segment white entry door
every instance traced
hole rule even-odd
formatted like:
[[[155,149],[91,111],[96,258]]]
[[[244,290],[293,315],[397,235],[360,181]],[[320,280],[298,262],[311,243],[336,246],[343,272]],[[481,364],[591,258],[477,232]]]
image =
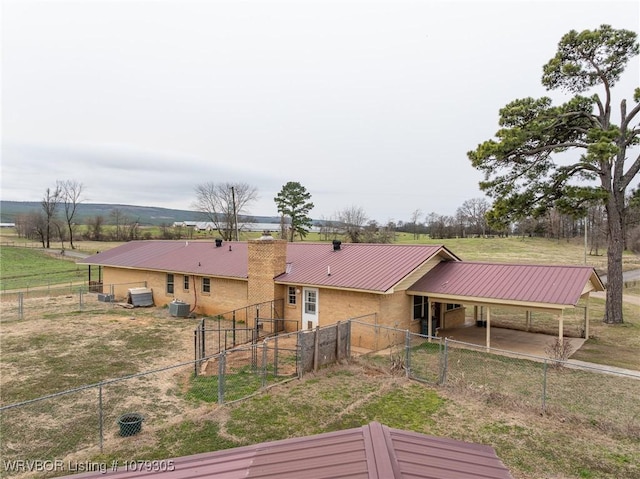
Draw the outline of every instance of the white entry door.
[[[303,288],[303,302],[302,325],[302,329],[314,329],[318,324],[318,288]]]

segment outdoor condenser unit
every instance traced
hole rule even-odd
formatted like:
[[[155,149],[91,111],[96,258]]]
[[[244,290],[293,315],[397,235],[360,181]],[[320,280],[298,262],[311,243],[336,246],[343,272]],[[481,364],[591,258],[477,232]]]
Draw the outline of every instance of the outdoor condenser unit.
[[[171,316],[178,317],[188,317],[190,313],[190,304],[181,301],[175,300],[169,303],[169,311]]]

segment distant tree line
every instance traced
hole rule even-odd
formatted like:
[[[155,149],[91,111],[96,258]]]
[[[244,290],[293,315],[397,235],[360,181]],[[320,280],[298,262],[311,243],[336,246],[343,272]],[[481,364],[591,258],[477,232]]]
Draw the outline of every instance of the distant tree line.
[[[16,215],[15,225],[18,236],[40,242],[44,248],[50,248],[52,242],[60,242],[64,251],[66,242],[71,249],[75,249],[74,240],[117,241],[127,241],[140,239],[140,227],[138,219],[128,216],[119,208],[112,209],[106,219],[102,214],[85,220],[85,228],[81,231],[77,222],[78,207],[83,200],[84,185],[76,180],[58,180],[53,188],[47,188],[40,203],[40,209]]]
[[[529,216],[506,226],[492,218],[491,204],[485,198],[473,198],[463,202],[454,215],[444,215],[434,212],[427,214],[417,207],[407,220],[379,222],[370,218],[363,207],[352,205],[316,222],[320,224],[320,237],[324,240],[340,239],[344,241],[358,243],[394,243],[399,232],[411,234],[415,240],[425,237],[436,239],[499,236],[541,237],[558,240],[582,239],[586,233],[590,255],[601,255],[607,247],[607,214],[602,202],[595,201],[587,208],[584,216],[573,215],[554,208],[537,217]],[[116,207],[104,215],[97,215],[84,219],[84,226],[74,221],[85,188],[76,180],[65,180],[46,190],[41,201],[39,210],[16,215],[16,232],[21,237],[41,242],[44,248],[50,248],[51,242],[68,243],[70,248],[75,249],[74,240],[111,241],[128,241],[144,239],[193,239],[196,234],[193,228],[179,224],[162,223],[154,233],[141,227],[139,219]],[[225,241],[236,239],[238,217],[243,222],[251,222],[252,218],[248,215],[250,205],[257,199],[257,187],[242,183],[208,183],[197,186],[195,207],[213,224],[216,231]],[[302,240],[307,234],[312,221],[308,215],[313,205],[310,193],[298,182],[288,182],[274,200],[281,214],[280,237],[292,241],[297,236]],[[624,215],[625,235],[625,248],[640,254],[640,187],[628,195]]]

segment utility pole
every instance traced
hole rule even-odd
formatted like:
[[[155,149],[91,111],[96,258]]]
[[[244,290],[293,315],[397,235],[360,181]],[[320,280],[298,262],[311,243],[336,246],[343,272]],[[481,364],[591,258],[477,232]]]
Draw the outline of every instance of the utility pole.
[[[235,191],[234,186],[231,187],[232,197],[233,213],[234,217],[235,231],[235,241],[239,241],[238,223],[235,196]]]
[[[585,215],[584,228],[584,264],[587,265],[587,251],[588,243],[587,238],[588,218],[588,212],[586,217]]]

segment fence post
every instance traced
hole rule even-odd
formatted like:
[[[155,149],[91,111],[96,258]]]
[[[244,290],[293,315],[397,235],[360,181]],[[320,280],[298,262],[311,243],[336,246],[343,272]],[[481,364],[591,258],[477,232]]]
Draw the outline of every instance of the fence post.
[[[83,292],[82,287],[80,287],[79,292],[79,307],[82,312],[83,309]]]
[[[301,379],[303,375],[303,351],[301,343],[301,331],[296,332],[296,361],[297,379]]]
[[[405,363],[406,377],[408,378],[412,377],[410,372],[411,368],[411,362],[410,343],[411,337],[410,339],[410,334],[409,330],[406,330],[405,335]]]
[[[225,372],[226,352],[224,351],[219,355],[218,370],[218,403],[222,405],[224,402],[224,392]]]
[[[315,332],[314,343],[314,372],[317,372],[318,367],[319,351],[319,337],[320,335],[319,330],[320,330],[319,326],[316,326]]]
[[[544,360],[543,371],[543,378],[542,399],[542,412],[545,413],[546,411],[546,397],[547,379],[547,375],[548,363],[546,359]]]
[[[346,349],[346,356],[348,360],[351,359],[351,333],[352,323],[350,318],[347,322],[347,330],[346,334],[347,338],[346,337],[347,342]]]
[[[205,319],[203,318],[201,322],[200,329],[201,329],[200,334],[200,344],[201,350],[200,357],[205,359],[206,355],[206,343],[205,345],[206,338],[205,323]]]
[[[198,329],[197,327],[194,331],[194,377],[198,377]]]
[[[443,352],[442,350],[441,365],[442,363],[440,378],[440,384],[445,385],[447,380],[448,358],[448,343],[447,338],[445,338]]]
[[[340,327],[341,322],[339,320],[336,324],[336,363],[340,363],[341,346]]]
[[[98,394],[99,394],[98,400],[99,404],[99,445],[100,453],[103,454],[104,435],[104,431],[103,426],[104,422],[103,409],[103,391],[102,382],[99,385],[99,390]]]
[[[232,331],[233,347],[237,346],[236,345],[236,312],[237,311],[233,310],[232,315]]]
[[[257,347],[257,336],[250,346],[251,350],[251,372],[256,373],[258,369]]]
[[[18,309],[19,319],[23,319],[24,309],[24,293],[19,291],[18,296]]]
[[[278,375],[278,357],[279,353],[278,344],[278,334],[276,334],[274,340],[274,376],[277,377]]]
[[[262,344],[262,369],[261,373],[262,375],[261,387],[264,389],[266,387],[267,377],[267,340],[265,339]],[[257,343],[256,346],[257,348]]]

